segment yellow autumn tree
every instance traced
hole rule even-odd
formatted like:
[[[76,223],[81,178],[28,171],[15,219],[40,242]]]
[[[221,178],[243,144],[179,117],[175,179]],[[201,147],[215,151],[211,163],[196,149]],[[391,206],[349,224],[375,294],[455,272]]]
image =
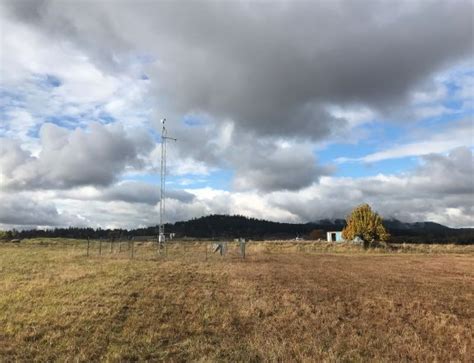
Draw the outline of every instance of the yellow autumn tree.
[[[374,212],[368,204],[362,204],[354,209],[348,217],[347,220],[347,224],[342,233],[343,238],[347,240],[352,240],[357,237],[361,238],[365,243],[372,243],[378,241],[387,241],[390,236],[382,224],[382,219],[378,214]]]

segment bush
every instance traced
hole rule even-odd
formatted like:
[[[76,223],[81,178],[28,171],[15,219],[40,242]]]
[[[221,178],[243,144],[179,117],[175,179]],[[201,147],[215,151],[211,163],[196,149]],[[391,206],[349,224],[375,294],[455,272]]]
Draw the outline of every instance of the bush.
[[[309,234],[308,239],[311,240],[318,240],[323,239],[325,238],[325,234],[324,230],[318,229],[313,229]]]
[[[0,230],[0,240],[4,240],[8,239],[8,235],[6,231],[4,231]]]

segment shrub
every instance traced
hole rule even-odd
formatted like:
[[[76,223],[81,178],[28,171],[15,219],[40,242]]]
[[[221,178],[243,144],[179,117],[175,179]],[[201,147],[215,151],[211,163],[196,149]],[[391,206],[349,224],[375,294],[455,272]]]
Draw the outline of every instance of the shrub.
[[[323,239],[325,238],[325,234],[324,230],[318,229],[313,229],[309,234],[308,239],[311,240],[316,240]]]

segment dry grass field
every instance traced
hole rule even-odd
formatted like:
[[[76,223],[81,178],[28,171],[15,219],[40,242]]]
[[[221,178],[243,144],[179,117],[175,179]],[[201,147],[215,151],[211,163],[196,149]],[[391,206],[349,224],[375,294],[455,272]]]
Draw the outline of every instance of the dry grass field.
[[[17,244],[0,244],[0,361],[271,361],[456,361],[473,362],[474,290],[474,255],[472,247],[398,247],[392,251],[365,251],[355,247],[310,244],[306,245],[258,243],[248,245],[246,261],[239,259],[233,250],[224,258],[206,252],[202,243],[170,246],[166,256],[159,256],[147,243],[136,247],[134,260],[125,246],[113,246],[113,253],[105,243],[100,257],[95,243],[89,257],[85,257],[85,242],[37,240]]]

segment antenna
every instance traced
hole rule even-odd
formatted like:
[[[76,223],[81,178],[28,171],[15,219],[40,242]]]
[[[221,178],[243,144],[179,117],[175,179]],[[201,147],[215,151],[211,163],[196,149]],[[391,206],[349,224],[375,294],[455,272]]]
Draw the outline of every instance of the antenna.
[[[160,209],[159,232],[158,241],[160,245],[165,244],[165,234],[164,221],[166,211],[165,207],[166,189],[166,148],[167,140],[177,141],[177,138],[167,137],[167,130],[165,126],[166,118],[161,119],[162,126],[161,143],[161,167],[160,174],[161,178],[160,193]]]

